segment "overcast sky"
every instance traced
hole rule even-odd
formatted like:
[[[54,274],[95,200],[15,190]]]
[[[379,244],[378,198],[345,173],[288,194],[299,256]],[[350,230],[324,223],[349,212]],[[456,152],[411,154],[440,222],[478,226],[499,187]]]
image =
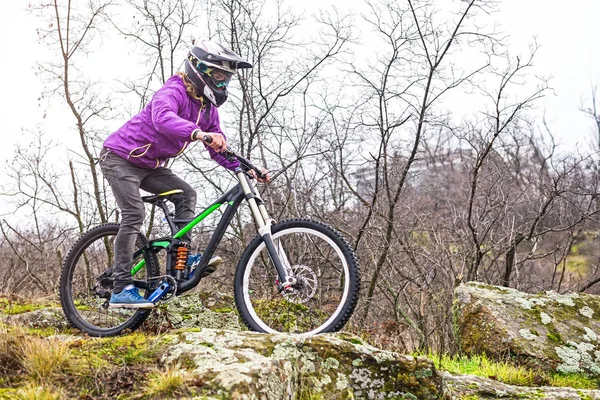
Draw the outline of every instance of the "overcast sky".
[[[600,35],[600,25],[595,21],[600,13],[600,0],[501,0],[501,11],[496,17],[504,32],[510,35],[511,48],[516,52],[523,52],[535,36],[541,47],[536,60],[536,73],[553,76],[550,86],[555,90],[539,103],[538,115],[545,113],[551,128],[565,146],[574,148],[576,143],[584,143],[592,131],[591,121],[579,111],[582,102],[589,98],[591,85],[600,82],[600,54],[598,50],[598,39]],[[3,83],[0,98],[3,143],[0,147],[0,161],[11,157],[13,145],[19,139],[21,128],[34,128],[36,122],[44,121],[50,134],[60,138],[65,129],[72,126],[72,120],[65,121],[60,114],[55,113],[50,120],[41,120],[44,109],[37,106],[41,86],[38,77],[34,75],[33,66],[36,59],[44,56],[43,50],[36,43],[35,27],[40,23],[25,11],[28,1],[3,1],[0,7],[0,35],[1,51],[0,74]],[[313,14],[325,4],[333,4],[342,9],[347,8],[348,1],[327,0],[323,1],[304,1],[300,3]],[[106,72],[119,68],[118,59],[106,60]]]

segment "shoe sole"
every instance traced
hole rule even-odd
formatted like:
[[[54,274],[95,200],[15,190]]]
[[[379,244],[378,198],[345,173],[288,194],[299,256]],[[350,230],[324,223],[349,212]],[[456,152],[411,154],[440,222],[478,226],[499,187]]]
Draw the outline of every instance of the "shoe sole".
[[[215,256],[211,258],[211,259],[207,265],[207,266],[211,266],[216,267],[222,264],[223,262],[222,258],[219,256]]]
[[[155,304],[153,303],[130,304],[110,304],[110,302],[108,308],[118,308],[143,309],[149,309],[154,308]]]
[[[202,277],[206,277],[212,274],[216,271],[218,266],[222,264],[223,262],[222,258],[218,256],[214,256],[209,262]]]

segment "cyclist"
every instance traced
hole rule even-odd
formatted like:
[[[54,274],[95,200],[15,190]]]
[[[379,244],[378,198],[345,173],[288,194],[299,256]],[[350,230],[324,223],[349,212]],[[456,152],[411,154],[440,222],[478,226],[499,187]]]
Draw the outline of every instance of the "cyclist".
[[[192,187],[163,165],[168,159],[180,155],[192,141],[201,140],[205,135],[213,139],[209,144],[205,144],[212,159],[227,169],[233,170],[239,165],[239,161],[229,161],[221,152],[227,148],[226,138],[221,129],[217,108],[225,102],[228,96],[227,86],[238,68],[252,68],[251,64],[226,47],[211,41],[200,41],[191,49],[185,61],[185,72],[179,72],[167,80],[141,112],[132,118],[105,140],[100,156],[100,167],[112,190],[122,216],[120,229],[115,240],[115,261],[112,269],[114,282],[109,307],[138,308],[150,308],[155,305],[143,298],[132,283],[131,270],[131,256],[134,251],[136,238],[143,222],[145,211],[139,188],[155,194],[181,188],[183,193],[171,196],[176,210],[175,218],[188,220],[193,217],[196,203],[196,193]],[[206,272],[213,272],[217,264],[221,261],[219,257],[212,257]],[[188,261],[192,269],[199,263],[200,255],[192,255]]]

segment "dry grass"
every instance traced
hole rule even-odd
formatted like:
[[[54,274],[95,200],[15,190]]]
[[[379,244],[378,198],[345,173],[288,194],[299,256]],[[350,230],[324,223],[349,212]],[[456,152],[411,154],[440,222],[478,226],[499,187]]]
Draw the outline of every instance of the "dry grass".
[[[17,398],[20,400],[59,400],[67,398],[62,390],[48,386],[43,385],[41,386],[36,386],[30,383],[29,385],[21,389],[17,393]]]
[[[156,369],[149,374],[146,393],[150,398],[170,398],[177,394],[181,394],[185,388],[185,384],[187,379],[185,370],[181,369],[178,367],[169,367],[165,370]]]
[[[31,335],[23,328],[16,326],[10,326],[0,325],[0,378],[8,378],[17,376],[20,371],[25,373],[35,382],[39,384],[49,382],[55,377],[63,372],[69,367],[70,351],[67,344],[58,340],[47,339]]]
[[[22,369],[22,360],[21,345],[26,339],[25,331],[20,327],[10,328],[8,326],[0,324],[0,378],[7,378],[15,372]]]
[[[41,383],[50,381],[53,377],[61,373],[67,369],[69,365],[69,348],[66,343],[55,340],[45,340],[41,338],[34,338],[30,337],[28,341],[22,343],[22,364],[24,369],[34,381]]]
[[[125,335],[114,338],[91,339],[83,338],[65,341],[37,334],[26,327],[0,324],[0,399],[63,399],[80,397],[89,398],[129,398],[134,393],[138,393],[137,398],[177,398],[181,395],[188,394],[186,372],[178,368],[171,368],[161,371],[155,368],[160,346],[151,336],[139,334]],[[149,392],[146,393],[146,381],[149,385]]]

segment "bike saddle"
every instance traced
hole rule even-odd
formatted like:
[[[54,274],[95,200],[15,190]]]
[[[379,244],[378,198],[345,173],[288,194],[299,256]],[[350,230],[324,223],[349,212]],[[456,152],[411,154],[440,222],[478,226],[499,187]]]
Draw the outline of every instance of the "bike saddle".
[[[183,193],[183,190],[179,189],[174,189],[176,190],[173,190],[161,193],[155,195],[145,196],[142,197],[142,201],[144,202],[153,204],[164,199],[165,200],[169,200],[170,196],[172,195],[179,194]]]

